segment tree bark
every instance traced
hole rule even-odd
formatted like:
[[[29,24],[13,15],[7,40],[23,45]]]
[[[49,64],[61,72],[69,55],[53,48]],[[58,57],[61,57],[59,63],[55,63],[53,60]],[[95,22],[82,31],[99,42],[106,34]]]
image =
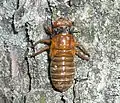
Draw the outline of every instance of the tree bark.
[[[120,91],[119,87],[120,83],[120,46],[120,0],[2,0],[0,3],[0,103],[120,103]],[[31,48],[34,42],[43,39],[49,38],[49,36],[45,33],[43,25],[47,22],[47,25],[51,25],[51,19],[54,21],[58,17],[62,16],[74,21],[74,27],[75,31],[73,35],[75,36],[77,40],[83,44],[86,47],[90,54],[90,60],[87,62],[76,57],[75,58],[76,68],[75,81],[73,85],[69,90],[64,93],[60,93],[54,90],[51,85],[49,78],[49,69],[48,71],[49,62],[48,57],[46,52],[39,55],[34,58],[29,58],[29,54],[30,54],[45,46],[42,44],[38,44],[35,48]]]

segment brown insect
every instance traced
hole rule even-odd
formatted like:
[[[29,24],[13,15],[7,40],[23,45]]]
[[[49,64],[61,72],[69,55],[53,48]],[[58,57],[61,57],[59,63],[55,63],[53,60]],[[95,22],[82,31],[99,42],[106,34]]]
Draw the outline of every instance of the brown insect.
[[[72,86],[74,78],[75,73],[74,62],[74,56],[77,55],[82,59],[88,61],[89,59],[89,55],[88,53],[81,44],[77,42],[72,34],[72,30],[71,29],[73,25],[73,23],[69,20],[65,18],[58,18],[56,21],[52,22],[52,27],[49,27],[45,28],[48,34],[49,33],[51,37],[51,39],[44,40],[40,40],[34,44],[34,46],[38,44],[39,43],[43,43],[48,44],[48,45],[36,53],[32,54],[31,57],[34,57],[39,54],[45,51],[49,50],[50,62],[50,75],[52,84],[56,91],[63,92],[67,90]]]

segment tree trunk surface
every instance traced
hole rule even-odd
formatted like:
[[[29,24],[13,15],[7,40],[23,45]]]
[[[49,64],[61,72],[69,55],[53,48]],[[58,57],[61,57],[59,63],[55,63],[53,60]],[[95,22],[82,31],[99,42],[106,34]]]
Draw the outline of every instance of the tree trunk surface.
[[[120,0],[48,0],[2,0],[0,3],[0,103],[120,103]],[[74,21],[74,25],[75,33],[73,34],[76,38],[87,50],[90,54],[90,60],[87,62],[75,56],[75,80],[76,80],[73,84],[73,86],[63,93],[58,92],[53,89],[49,77],[49,61],[47,52],[44,52],[34,58],[29,58],[29,55],[37,51],[41,48],[44,48],[45,44],[38,44],[35,48],[31,48],[33,43],[39,40],[44,39],[48,39],[49,37],[45,32],[43,25],[51,25],[51,17],[53,22],[55,20],[59,17],[64,17]]]

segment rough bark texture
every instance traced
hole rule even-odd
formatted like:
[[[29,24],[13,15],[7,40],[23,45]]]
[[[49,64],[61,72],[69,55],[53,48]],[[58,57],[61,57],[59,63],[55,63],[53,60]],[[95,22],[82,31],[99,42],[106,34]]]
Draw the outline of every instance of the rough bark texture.
[[[46,0],[2,0],[0,3],[0,103],[120,103],[120,0],[50,0],[50,4],[53,12],[52,17],[53,20],[60,16],[67,17],[74,21],[74,24],[77,32],[74,34],[78,40],[86,47],[89,52],[91,56],[88,62],[82,60],[76,57],[76,76],[77,80],[75,84],[69,90],[62,94],[53,90],[50,83],[48,75],[48,66],[47,53],[45,52],[41,54],[35,58],[28,58],[27,55],[35,51],[30,47],[34,41],[45,38],[48,38],[43,28],[43,25],[47,19],[49,24],[51,22],[48,20],[51,16],[51,13],[49,12],[49,8]],[[40,44],[35,47],[35,50],[39,50],[39,48],[44,47],[44,44]]]

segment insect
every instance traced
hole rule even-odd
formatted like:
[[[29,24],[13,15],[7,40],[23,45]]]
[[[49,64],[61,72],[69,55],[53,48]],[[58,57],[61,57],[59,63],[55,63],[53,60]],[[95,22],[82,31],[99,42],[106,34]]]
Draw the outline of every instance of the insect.
[[[82,45],[78,42],[76,40],[72,33],[72,29],[71,29],[73,25],[72,21],[71,21],[68,19],[60,17],[56,21],[52,22],[52,27],[47,27],[46,29],[47,33],[49,33],[51,38],[49,39],[44,40],[40,40],[35,43],[34,42],[34,46],[38,44],[39,43],[44,43],[48,45],[46,46],[36,53],[34,53],[30,56],[33,57],[34,57],[39,54],[40,54],[45,51],[49,50],[50,64],[50,75],[52,84],[55,89],[56,90],[60,92],[64,92],[68,90],[72,85],[74,80],[75,70],[74,63],[74,59],[75,55],[77,55],[82,59],[88,61],[90,56],[89,54]]]

